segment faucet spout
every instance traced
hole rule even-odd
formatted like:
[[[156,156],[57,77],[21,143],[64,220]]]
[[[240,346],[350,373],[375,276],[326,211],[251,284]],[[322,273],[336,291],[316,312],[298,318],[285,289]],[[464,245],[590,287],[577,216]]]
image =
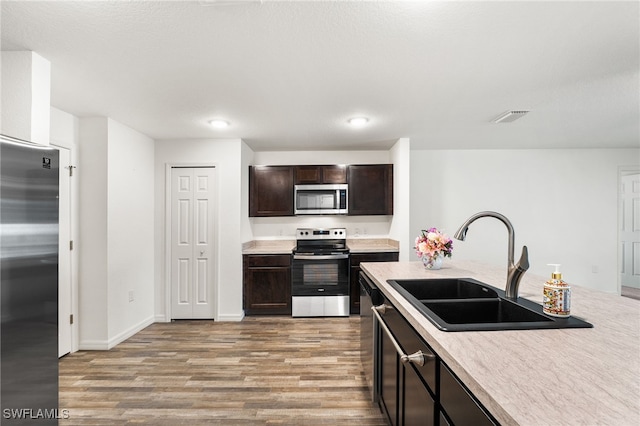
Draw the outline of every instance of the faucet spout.
[[[514,252],[515,234],[514,229],[510,221],[503,215],[499,213],[490,211],[484,211],[475,214],[465,221],[455,233],[454,238],[463,241],[466,239],[466,234],[471,223],[480,218],[485,217],[492,217],[497,219],[504,223],[508,231],[508,270],[505,291],[507,297],[514,300],[518,298],[518,289],[520,280],[529,267],[528,254],[528,249],[523,245],[522,254],[517,264],[514,261]]]

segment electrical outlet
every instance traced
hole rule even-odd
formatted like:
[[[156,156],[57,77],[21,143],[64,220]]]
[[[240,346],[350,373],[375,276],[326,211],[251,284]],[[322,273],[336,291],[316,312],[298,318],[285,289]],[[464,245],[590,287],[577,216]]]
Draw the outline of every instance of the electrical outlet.
[[[128,294],[129,298],[129,302],[133,302],[134,300],[134,291],[132,290],[130,290]]]

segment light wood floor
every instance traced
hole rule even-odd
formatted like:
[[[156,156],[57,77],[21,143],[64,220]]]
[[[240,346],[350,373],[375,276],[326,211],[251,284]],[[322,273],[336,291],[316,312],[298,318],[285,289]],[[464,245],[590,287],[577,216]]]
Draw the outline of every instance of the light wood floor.
[[[385,425],[377,405],[370,402],[359,358],[359,321],[357,317],[333,318],[247,317],[243,322],[183,321],[154,324],[109,351],[80,351],[60,359],[60,408],[69,410],[69,419],[61,419],[59,425],[237,425],[255,424],[314,425]]]

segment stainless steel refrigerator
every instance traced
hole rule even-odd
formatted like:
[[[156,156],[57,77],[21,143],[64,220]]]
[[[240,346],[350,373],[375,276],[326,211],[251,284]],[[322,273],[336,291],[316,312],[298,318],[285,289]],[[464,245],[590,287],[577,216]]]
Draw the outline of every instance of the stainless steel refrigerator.
[[[0,135],[0,250],[1,258],[0,279],[1,283],[0,304],[1,327],[0,332],[0,387],[0,424],[57,424],[59,415],[58,406],[58,231],[59,155],[56,149],[22,142],[12,138]]]

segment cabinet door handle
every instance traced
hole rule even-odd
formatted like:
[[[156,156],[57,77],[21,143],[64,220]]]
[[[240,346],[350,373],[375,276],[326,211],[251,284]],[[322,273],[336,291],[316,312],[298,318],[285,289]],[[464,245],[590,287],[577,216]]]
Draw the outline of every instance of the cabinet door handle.
[[[387,310],[392,310],[393,308],[392,306],[388,305],[384,304],[377,306],[373,306],[371,309],[381,314],[385,314]]]
[[[431,354],[426,354],[420,350],[412,354],[408,355],[404,354],[400,355],[400,359],[403,364],[409,363],[413,363],[422,366],[429,360],[435,358],[435,356]]]
[[[294,260],[327,260],[346,259],[350,258],[348,254],[341,254],[319,255],[310,255],[296,254],[292,256]]]
[[[403,350],[398,343],[382,318],[380,312],[384,313],[386,310],[392,308],[389,306],[384,304],[379,306],[372,306],[371,308],[379,323],[393,344],[403,364],[409,363],[413,363],[417,365],[422,366],[429,360],[435,359],[435,355],[431,354],[426,354],[420,350],[410,355],[405,354]]]

